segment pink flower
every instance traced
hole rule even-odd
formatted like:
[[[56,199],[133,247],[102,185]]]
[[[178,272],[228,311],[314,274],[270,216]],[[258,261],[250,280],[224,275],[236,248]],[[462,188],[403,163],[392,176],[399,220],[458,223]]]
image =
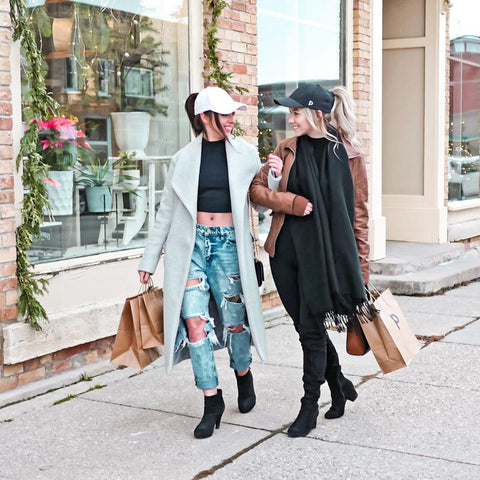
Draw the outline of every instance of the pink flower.
[[[67,126],[73,126],[76,124],[73,121],[64,117],[54,117],[50,122],[50,128],[61,131],[61,127]]]
[[[43,145],[43,150],[48,149],[50,145],[50,141],[48,140],[41,140],[41,141]]]
[[[38,122],[39,124],[39,130],[45,130],[50,128],[50,122],[48,121],[44,121],[40,119]]]
[[[56,187],[61,185],[61,183],[55,180],[48,178],[43,178],[42,181],[44,183],[48,183],[52,185],[50,186]]]
[[[60,138],[67,140],[72,140],[76,138],[77,136],[77,132],[74,126],[73,126],[67,125],[69,126],[61,126],[58,130],[60,134]]]

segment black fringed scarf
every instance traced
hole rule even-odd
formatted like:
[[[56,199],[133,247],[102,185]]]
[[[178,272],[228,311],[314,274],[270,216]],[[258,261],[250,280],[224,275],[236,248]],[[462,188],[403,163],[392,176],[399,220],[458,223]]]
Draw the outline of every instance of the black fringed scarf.
[[[366,306],[366,297],[354,232],[354,188],[350,170],[348,156],[342,143],[336,144],[326,138],[314,139],[307,136],[300,136],[297,142],[296,159],[291,168],[288,181],[288,190],[306,197],[313,205],[313,213],[304,217],[291,217],[289,221],[292,228],[294,246],[299,263],[299,280],[303,290],[309,315],[301,315],[305,318],[321,318],[327,327],[334,327],[342,331],[348,326],[359,327],[357,316]]]

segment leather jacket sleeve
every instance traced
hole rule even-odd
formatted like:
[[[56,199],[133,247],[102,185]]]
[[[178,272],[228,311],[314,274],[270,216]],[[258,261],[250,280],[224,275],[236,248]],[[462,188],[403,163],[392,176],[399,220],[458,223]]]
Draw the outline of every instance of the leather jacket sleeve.
[[[368,223],[369,219],[368,206],[368,181],[365,163],[363,156],[360,155],[350,158],[349,162],[354,186],[355,217],[354,224],[354,233],[360,260],[362,275],[365,285],[369,282],[370,271],[368,258],[370,251],[370,247],[368,241]]]
[[[278,190],[273,192],[268,186],[268,180],[269,168],[268,164],[264,164],[253,180],[250,189],[250,196],[253,203],[269,208],[274,212],[279,212],[292,215],[303,216],[308,200],[304,197],[293,193]]]

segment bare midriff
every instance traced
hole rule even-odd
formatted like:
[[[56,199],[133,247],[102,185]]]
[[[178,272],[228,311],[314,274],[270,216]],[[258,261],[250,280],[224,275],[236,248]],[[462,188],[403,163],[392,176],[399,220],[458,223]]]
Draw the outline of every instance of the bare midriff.
[[[225,213],[203,212],[197,212],[197,224],[208,226],[233,226],[233,218],[232,213]]]

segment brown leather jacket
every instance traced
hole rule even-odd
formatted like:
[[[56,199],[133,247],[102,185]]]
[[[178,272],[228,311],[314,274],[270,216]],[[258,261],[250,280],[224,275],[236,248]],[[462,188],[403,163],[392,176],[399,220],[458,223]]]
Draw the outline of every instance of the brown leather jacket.
[[[264,246],[266,252],[273,257],[275,253],[275,243],[284,222],[285,214],[302,216],[309,200],[302,196],[286,191],[290,169],[295,159],[297,136],[282,141],[273,152],[283,160],[283,172],[279,183],[278,190],[274,191],[268,188],[269,165],[265,163],[252,182],[250,190],[251,202],[272,209],[273,216],[269,233]],[[370,272],[368,258],[370,249],[368,241],[368,185],[366,167],[362,154],[353,148],[349,143],[345,142],[344,144],[348,154],[350,167],[355,191],[355,208],[354,231],[361,264],[362,275],[365,285],[369,280]]]

